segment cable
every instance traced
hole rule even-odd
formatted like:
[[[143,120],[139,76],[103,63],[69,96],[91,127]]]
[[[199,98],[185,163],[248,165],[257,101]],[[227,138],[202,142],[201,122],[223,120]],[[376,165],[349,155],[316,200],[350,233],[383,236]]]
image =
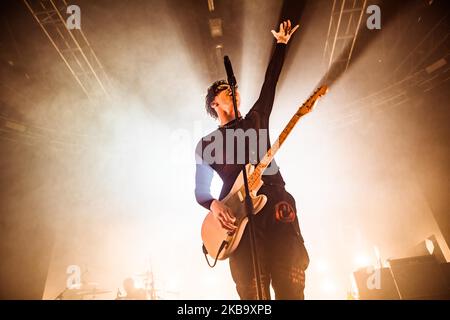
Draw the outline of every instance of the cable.
[[[216,256],[213,264],[211,265],[207,256],[208,252],[204,244],[202,246],[202,250],[203,252],[208,265],[210,268],[214,268],[218,260],[218,258],[220,254],[225,247],[227,244],[228,246],[228,242],[224,240],[222,243]]]

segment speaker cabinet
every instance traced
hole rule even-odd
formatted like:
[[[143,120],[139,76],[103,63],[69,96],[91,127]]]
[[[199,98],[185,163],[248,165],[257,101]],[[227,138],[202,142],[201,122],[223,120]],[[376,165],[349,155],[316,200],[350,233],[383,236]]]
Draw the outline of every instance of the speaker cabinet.
[[[442,266],[433,255],[426,255],[424,256],[420,256],[398,259],[393,259],[389,260],[392,275],[401,299],[406,299],[410,300],[417,299],[449,299],[450,297],[449,285]]]

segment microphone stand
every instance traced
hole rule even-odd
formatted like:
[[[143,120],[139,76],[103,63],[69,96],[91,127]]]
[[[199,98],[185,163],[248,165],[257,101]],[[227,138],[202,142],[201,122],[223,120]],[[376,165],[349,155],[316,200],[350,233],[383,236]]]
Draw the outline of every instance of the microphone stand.
[[[248,183],[248,179],[246,169],[246,165],[242,163],[242,170],[245,192],[245,204],[247,216],[248,220],[247,227],[249,231],[250,241],[250,247],[253,267],[253,271],[256,282],[257,296],[257,300],[267,300],[262,285],[261,277],[261,273],[258,256],[257,249],[254,226],[253,223],[254,214],[253,213],[253,203],[251,199]],[[235,116],[235,122],[234,127],[237,128],[238,120],[238,111],[235,92],[237,83],[232,70],[231,63],[228,56],[224,56],[224,62],[227,73],[228,79],[228,84],[230,85]]]

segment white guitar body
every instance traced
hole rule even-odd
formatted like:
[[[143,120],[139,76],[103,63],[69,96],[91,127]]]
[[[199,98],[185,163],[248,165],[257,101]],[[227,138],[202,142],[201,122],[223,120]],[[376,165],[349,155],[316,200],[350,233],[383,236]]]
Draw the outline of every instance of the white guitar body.
[[[233,234],[229,234],[229,232],[221,226],[220,222],[214,217],[212,212],[209,212],[203,222],[201,232],[203,243],[211,257],[215,259],[222,260],[227,259],[239,244],[248,221],[245,203],[245,191],[242,171],[235,181],[232,188],[226,197],[220,201],[231,209],[236,220],[235,224],[237,228]],[[267,201],[266,195],[255,195],[262,185],[262,180],[254,189],[249,191],[253,204],[253,213],[256,214],[261,211]],[[253,165],[247,163],[246,168],[248,178],[254,170]],[[219,255],[219,249],[224,246]]]

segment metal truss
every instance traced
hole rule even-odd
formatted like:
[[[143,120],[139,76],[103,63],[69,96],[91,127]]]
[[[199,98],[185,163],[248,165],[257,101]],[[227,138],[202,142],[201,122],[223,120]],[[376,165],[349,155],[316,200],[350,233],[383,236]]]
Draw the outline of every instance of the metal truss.
[[[410,100],[411,94],[428,92],[440,86],[450,79],[450,14],[445,13],[422,39],[397,66],[393,72],[387,86],[380,90],[350,103],[340,109],[340,115],[330,120],[329,124],[331,128],[341,128],[360,121],[368,111],[375,112],[398,106]],[[326,44],[323,57],[329,69],[333,65],[335,71],[340,73],[346,70],[350,62],[362,15],[365,9],[366,1],[358,0],[351,1],[339,0],[334,0]],[[434,53],[438,51],[443,53],[440,57]],[[438,59],[433,63],[428,62],[433,58]]]
[[[91,137],[87,135],[79,134],[72,132],[66,132],[41,126],[32,125],[19,121],[13,119],[7,116],[0,115],[0,139],[30,146],[37,146],[48,147],[57,150],[62,150],[76,152],[82,152],[90,147],[89,142]]]
[[[108,96],[109,79],[102,65],[87,39],[85,35],[81,29],[74,29],[70,30],[66,26],[67,13],[66,12],[68,5],[65,0],[23,0],[25,4],[69,70],[71,74],[86,96],[92,100],[106,96]]]
[[[338,68],[333,68],[334,72],[340,73],[344,71],[348,68],[355,45],[359,29],[365,9],[367,0],[333,0],[332,12],[331,13],[327,37],[323,54],[323,61],[329,71],[332,65]]]
[[[328,124],[330,128],[335,129],[342,128],[363,120],[368,111],[373,112],[378,112],[383,111],[389,108],[393,108],[411,100],[411,95],[425,93],[437,88],[441,86],[450,79],[450,50],[446,55],[431,65],[413,73],[394,83],[380,90],[362,98],[358,99],[343,107],[340,112],[342,114],[335,118],[330,120]]]
[[[409,53],[398,65],[393,72],[392,79],[397,82],[399,78],[412,74],[419,69],[424,67],[424,63],[439,49],[445,52],[443,53],[447,55],[450,50],[450,14],[446,13],[443,17],[436,22],[436,23],[424,37]]]

